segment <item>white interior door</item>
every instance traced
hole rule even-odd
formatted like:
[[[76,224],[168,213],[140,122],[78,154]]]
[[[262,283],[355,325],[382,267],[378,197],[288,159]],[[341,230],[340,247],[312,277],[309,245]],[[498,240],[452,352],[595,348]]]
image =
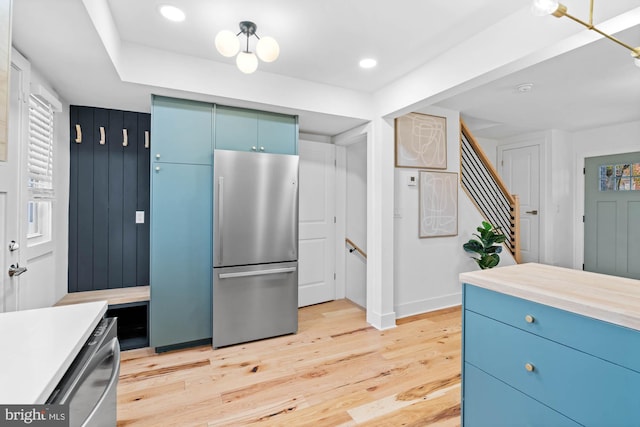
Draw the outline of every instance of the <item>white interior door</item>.
[[[520,206],[520,223],[521,257],[523,263],[539,261],[540,219],[540,145],[513,146],[507,146],[503,148],[499,147],[499,158],[501,175],[510,192],[519,196]]]
[[[361,140],[348,146],[346,150],[347,154],[346,191],[346,237],[351,240],[366,253],[367,243],[366,235],[367,223],[366,197],[367,185],[367,152],[366,137],[363,136]],[[346,297],[362,307],[366,307],[366,258],[356,251],[345,250],[345,286]]]
[[[299,307],[310,305],[335,299],[335,208],[335,146],[331,144],[300,140],[299,145],[300,166],[299,172]]]
[[[24,266],[26,245],[26,239],[21,226],[21,178],[22,152],[21,139],[23,134],[21,129],[25,126],[24,107],[28,93],[29,75],[29,65],[24,58],[13,55],[10,71],[8,141],[6,161],[0,161],[0,260],[1,264],[0,277],[0,312],[14,311],[20,309],[20,282],[25,279],[21,276],[10,277],[8,272],[12,265]]]

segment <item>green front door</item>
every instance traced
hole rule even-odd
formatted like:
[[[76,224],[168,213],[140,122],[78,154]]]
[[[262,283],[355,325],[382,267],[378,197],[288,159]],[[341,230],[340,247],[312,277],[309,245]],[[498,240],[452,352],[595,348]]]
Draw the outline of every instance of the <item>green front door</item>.
[[[594,157],[585,159],[585,176],[584,269],[589,271],[631,278],[640,279],[640,152]]]

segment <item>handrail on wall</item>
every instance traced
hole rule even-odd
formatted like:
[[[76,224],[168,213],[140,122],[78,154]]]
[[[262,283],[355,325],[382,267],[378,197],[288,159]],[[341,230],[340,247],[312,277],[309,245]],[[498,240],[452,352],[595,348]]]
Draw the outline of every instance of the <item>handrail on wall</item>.
[[[345,238],[345,242],[350,246],[351,246],[351,249],[349,249],[350,254],[351,253],[355,251],[356,251],[362,255],[365,259],[367,258],[367,254],[351,240],[349,238]]]

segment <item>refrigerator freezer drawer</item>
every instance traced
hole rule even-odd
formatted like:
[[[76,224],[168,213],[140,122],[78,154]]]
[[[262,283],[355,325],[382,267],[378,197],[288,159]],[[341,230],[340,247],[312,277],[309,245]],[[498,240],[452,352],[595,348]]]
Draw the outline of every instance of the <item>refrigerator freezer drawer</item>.
[[[214,268],[213,293],[213,348],[298,332],[298,281],[297,262],[278,263],[236,267]]]

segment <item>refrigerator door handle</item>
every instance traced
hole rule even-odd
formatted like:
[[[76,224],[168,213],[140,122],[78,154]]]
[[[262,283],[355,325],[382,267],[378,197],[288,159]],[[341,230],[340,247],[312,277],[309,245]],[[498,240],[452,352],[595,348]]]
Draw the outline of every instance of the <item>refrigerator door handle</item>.
[[[245,271],[229,273],[222,273],[217,276],[221,279],[243,277],[256,276],[272,274],[285,273],[295,272],[298,267],[289,267],[287,268],[280,268],[260,270],[250,271]]]
[[[223,253],[223,230],[224,196],[224,177],[220,176],[218,179],[218,216],[217,214],[218,222],[218,232],[216,236],[218,241],[218,245],[216,246],[218,258],[218,262],[222,265]]]

